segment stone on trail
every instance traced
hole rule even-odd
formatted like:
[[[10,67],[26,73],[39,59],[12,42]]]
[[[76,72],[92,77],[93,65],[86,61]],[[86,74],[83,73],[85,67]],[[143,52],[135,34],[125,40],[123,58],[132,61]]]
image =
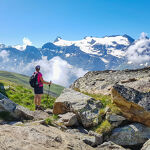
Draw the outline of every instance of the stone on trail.
[[[126,150],[126,149],[110,141],[108,142],[106,142],[100,145],[95,149],[97,150]]]
[[[76,114],[72,113],[73,112],[68,112],[68,113],[60,115],[59,114],[60,119],[56,122],[58,123],[62,123],[66,126],[68,127],[71,126],[78,126],[79,125],[78,122]]]

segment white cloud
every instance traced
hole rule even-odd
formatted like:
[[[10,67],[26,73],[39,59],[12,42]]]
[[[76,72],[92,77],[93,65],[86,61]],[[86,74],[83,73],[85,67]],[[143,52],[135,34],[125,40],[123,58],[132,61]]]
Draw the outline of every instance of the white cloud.
[[[9,60],[8,55],[9,57],[9,52],[5,50],[3,50],[0,52],[0,56],[3,60],[3,62],[8,62]]]
[[[24,37],[23,40],[23,45],[27,45],[25,46],[29,45],[32,45],[32,43],[28,38]]]
[[[27,45],[30,45],[28,46],[32,45],[32,43],[28,38],[24,37],[23,40],[23,45],[19,45],[13,46],[15,48],[22,51],[25,50]]]
[[[147,38],[147,34],[143,32],[142,32],[139,40],[135,41],[135,43],[128,48],[126,52],[126,55],[128,59],[128,62],[135,64],[139,64],[144,63],[142,64],[149,62],[150,60],[150,39]]]
[[[84,75],[87,71],[83,70],[82,68],[78,68],[71,65],[67,63],[68,62],[64,60],[59,57],[58,56],[53,58],[50,60],[48,60],[46,56],[43,56],[41,60],[35,61],[31,61],[33,62],[29,63],[26,65],[22,62],[19,63],[21,64],[16,67],[18,68],[13,68],[15,72],[17,71],[19,73],[30,75],[36,70],[34,69],[36,65],[40,65],[41,67],[41,72],[43,75],[44,80],[49,81],[51,80],[53,83],[65,86],[66,87],[67,87],[72,84],[73,80],[74,80]]]

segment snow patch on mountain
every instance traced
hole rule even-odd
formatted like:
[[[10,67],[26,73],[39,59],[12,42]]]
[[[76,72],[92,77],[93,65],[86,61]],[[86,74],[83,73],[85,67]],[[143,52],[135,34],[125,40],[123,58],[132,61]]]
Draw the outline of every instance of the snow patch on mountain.
[[[108,48],[108,54],[115,56],[119,58],[120,58],[126,55],[126,52],[121,50],[117,50],[114,48]]]
[[[116,51],[117,48],[116,47],[117,45],[121,45],[128,46],[130,45],[130,42],[127,37],[121,36],[112,36],[108,37],[99,38],[95,37],[87,37],[82,40],[76,41],[70,41],[64,40],[61,38],[57,38],[53,44],[55,44],[55,45],[64,47],[65,46],[69,46],[74,45],[80,48],[81,50],[82,51],[86,53],[100,56],[102,55],[101,52],[101,50],[99,49],[94,48],[95,45],[105,45],[105,46],[107,49],[109,53],[110,54],[117,57],[122,57],[126,54],[124,52],[120,50]]]
[[[99,58],[105,63],[109,63],[109,61],[104,58]]]
[[[16,45],[12,47],[18,49],[16,50],[24,51],[25,50],[27,46],[31,46],[32,44],[32,43],[28,38],[24,37],[23,40],[23,45]]]

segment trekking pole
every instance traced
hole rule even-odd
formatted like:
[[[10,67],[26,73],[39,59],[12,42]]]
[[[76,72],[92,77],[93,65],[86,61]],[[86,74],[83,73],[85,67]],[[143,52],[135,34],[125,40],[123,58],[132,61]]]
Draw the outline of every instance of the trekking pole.
[[[49,88],[47,97],[47,101],[48,103],[48,99],[50,92],[50,85],[49,83]]]

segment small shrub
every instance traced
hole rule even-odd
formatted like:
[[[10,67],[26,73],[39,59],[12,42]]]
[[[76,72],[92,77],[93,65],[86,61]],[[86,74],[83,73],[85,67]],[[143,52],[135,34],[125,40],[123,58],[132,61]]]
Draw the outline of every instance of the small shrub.
[[[99,114],[101,116],[105,115],[105,108],[101,108],[103,109],[100,109]]]
[[[111,104],[108,105],[111,110],[111,113],[114,113],[119,115],[120,113],[121,115],[121,111],[120,108],[116,106],[116,105],[111,103]]]
[[[59,116],[58,118],[58,115],[53,114],[53,120],[58,120]]]
[[[78,92],[81,92],[80,89],[75,87],[75,88],[72,89],[76,91]]]
[[[52,119],[50,118],[46,118],[45,121],[44,121],[46,125],[52,125]]]
[[[112,128],[111,125],[108,120],[104,120],[102,123],[95,128],[95,131],[100,134],[105,133],[106,133],[110,132]]]

